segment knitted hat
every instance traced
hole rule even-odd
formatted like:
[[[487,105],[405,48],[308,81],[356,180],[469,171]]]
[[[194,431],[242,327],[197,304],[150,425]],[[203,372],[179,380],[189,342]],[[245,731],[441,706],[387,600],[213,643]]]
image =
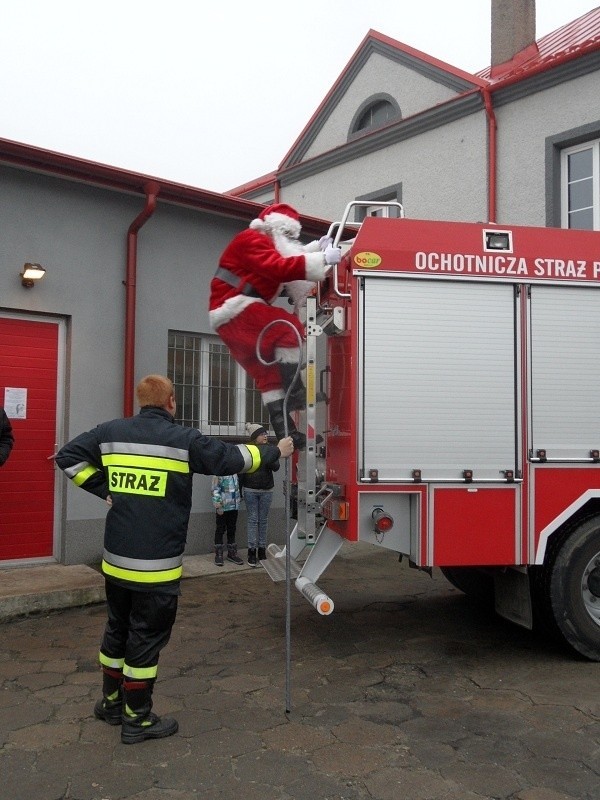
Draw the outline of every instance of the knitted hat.
[[[261,211],[257,218],[251,221],[249,228],[263,232],[271,232],[276,230],[280,230],[297,238],[301,230],[301,224],[299,218],[299,214],[292,206],[282,203],[278,203],[267,207]]]
[[[246,430],[249,437],[251,441],[255,441],[258,436],[264,433],[268,433],[266,429],[263,425],[258,424],[246,423]]]

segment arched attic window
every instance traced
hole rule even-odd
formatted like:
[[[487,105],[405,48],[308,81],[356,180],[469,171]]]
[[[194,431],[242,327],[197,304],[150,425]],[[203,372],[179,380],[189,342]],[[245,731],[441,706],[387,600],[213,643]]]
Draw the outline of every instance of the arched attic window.
[[[380,93],[370,97],[364,102],[361,105],[355,114],[351,123],[349,132],[348,139],[352,139],[383,126],[392,121],[401,119],[401,111],[399,106],[395,99],[388,94]]]

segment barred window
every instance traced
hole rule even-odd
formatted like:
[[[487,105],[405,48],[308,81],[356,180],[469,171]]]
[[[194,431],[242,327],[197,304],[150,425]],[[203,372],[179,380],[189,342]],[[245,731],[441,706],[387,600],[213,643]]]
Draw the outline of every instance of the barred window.
[[[233,359],[227,347],[216,337],[170,330],[168,341],[168,375],[174,385],[177,404],[176,419],[184,425],[198,428],[208,435],[245,437],[245,422],[259,423],[269,427],[269,417],[252,379]]]

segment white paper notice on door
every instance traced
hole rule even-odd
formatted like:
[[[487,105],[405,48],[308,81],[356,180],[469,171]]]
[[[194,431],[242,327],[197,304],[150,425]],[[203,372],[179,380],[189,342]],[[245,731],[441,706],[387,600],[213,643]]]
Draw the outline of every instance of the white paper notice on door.
[[[4,396],[4,409],[8,417],[14,419],[27,419],[27,389],[23,388],[5,387]]]

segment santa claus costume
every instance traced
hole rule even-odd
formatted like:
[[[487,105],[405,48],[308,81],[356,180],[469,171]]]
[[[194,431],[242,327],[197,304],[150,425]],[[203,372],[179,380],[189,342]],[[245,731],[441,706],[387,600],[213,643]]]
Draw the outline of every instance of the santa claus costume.
[[[222,254],[217,271],[211,282],[209,308],[211,326],[228,347],[233,357],[253,378],[268,411],[276,437],[280,440],[285,434],[284,399],[298,372],[304,328],[297,316],[274,304],[286,285],[293,298],[300,293],[306,295],[315,282],[325,278],[332,264],[340,263],[340,250],[327,245],[326,237],[303,246],[299,241],[301,229],[298,212],[289,205],[280,203],[265,208],[248,228],[236,235]],[[304,407],[305,395],[298,382],[287,400],[287,411]],[[287,417],[287,433],[292,436],[296,449],[305,447],[305,438],[296,428],[292,420]]]

